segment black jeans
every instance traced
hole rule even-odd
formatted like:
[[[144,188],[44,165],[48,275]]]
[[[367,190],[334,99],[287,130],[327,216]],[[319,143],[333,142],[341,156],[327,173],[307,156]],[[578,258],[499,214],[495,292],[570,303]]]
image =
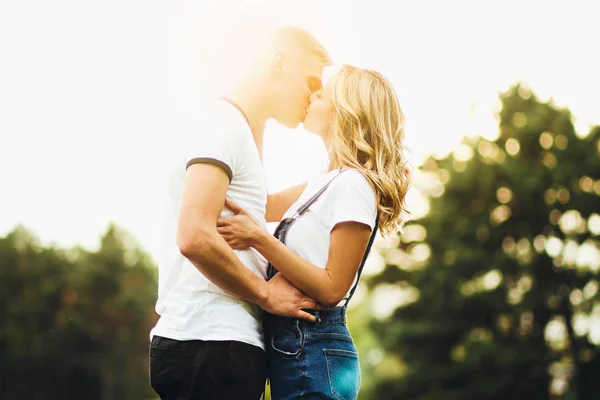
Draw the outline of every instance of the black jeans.
[[[203,341],[199,340],[179,341],[158,336],[154,336],[150,346],[150,384],[162,400],[231,399],[236,400],[255,400],[260,398],[265,386],[267,359],[266,354],[262,349],[252,345],[235,341]]]

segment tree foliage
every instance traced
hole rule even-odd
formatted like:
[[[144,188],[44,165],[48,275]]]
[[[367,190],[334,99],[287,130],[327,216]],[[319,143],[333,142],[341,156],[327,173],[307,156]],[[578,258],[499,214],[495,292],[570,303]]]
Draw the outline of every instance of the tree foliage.
[[[156,296],[156,270],[147,254],[141,251],[128,234],[111,225],[102,238],[99,250],[92,252],[77,248],[66,250],[43,246],[24,228],[17,228],[0,241],[0,355],[0,399],[143,399],[152,395],[148,382],[148,333],[155,320],[153,306]]]
[[[576,135],[569,112],[537,100],[525,87],[516,86],[501,96],[503,108],[499,114],[499,138],[493,141],[478,138],[465,140],[451,155],[441,159],[430,158],[421,168],[415,185],[429,196],[430,210],[426,216],[409,224],[398,247],[387,251],[387,265],[381,274],[370,281],[371,286],[386,284],[416,295],[413,300],[399,306],[389,319],[373,322],[372,326],[385,352],[398,356],[405,368],[401,375],[380,381],[374,398],[434,400],[469,399],[546,399],[566,391],[576,399],[595,399],[600,389],[600,350],[600,296],[598,289],[600,262],[600,128],[596,127],[583,138]]]

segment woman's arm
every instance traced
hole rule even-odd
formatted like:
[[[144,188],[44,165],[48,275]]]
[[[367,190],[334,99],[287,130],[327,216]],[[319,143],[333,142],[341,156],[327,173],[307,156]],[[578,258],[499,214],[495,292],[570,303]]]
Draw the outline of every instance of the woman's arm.
[[[294,285],[308,295],[327,307],[334,307],[344,298],[353,282],[367,246],[371,232],[369,226],[356,222],[345,222],[336,225],[330,235],[330,244],[327,264],[325,269],[320,268],[302,258],[273,236],[264,230],[251,239],[251,245],[260,253]]]
[[[306,182],[301,184],[267,196],[267,200],[265,217],[267,222],[275,222],[280,221],[285,213],[294,202],[296,202],[308,184]]]
[[[336,224],[330,234],[330,244],[327,264],[325,269],[318,267],[299,256],[267,231],[260,227],[247,211],[226,198],[225,205],[237,215],[230,218],[217,220],[218,231],[232,248],[240,250],[253,247],[275,266],[293,285],[311,297],[327,307],[334,307],[345,296],[353,281],[369,241],[371,232],[370,227],[362,223],[349,221]]]

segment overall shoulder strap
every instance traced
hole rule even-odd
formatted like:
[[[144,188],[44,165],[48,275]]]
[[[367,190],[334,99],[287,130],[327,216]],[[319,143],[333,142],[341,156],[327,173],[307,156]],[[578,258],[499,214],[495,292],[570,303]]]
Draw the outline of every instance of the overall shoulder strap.
[[[292,217],[289,217],[281,221],[274,233],[274,236],[283,243],[285,244],[286,242],[287,233],[290,228],[301,215],[322,195],[329,186],[334,179],[346,170],[341,170],[339,173],[326,183],[323,187],[301,206],[297,210]],[[269,263],[267,269],[267,279],[269,279],[277,273],[277,271],[271,263]]]
[[[298,209],[292,218],[296,216],[296,218],[304,213],[326,190],[332,182],[336,178],[342,173],[347,170],[341,170],[339,173],[330,180],[317,192],[308,200],[301,206]]]
[[[360,278],[364,265],[372,247],[378,228],[379,222],[379,217],[377,214],[374,227],[371,234],[369,241],[358,270],[356,281],[349,294],[343,307],[347,307],[347,306],[355,291],[358,285]]]

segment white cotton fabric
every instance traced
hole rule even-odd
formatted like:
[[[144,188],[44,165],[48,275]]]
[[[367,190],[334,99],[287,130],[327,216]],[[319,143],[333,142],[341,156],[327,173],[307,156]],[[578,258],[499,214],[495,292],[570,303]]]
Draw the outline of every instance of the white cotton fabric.
[[[335,170],[318,176],[309,182],[306,188],[296,203],[292,205],[284,215],[284,219],[290,217],[309,199],[329,181],[335,177],[331,184],[316,202],[290,227],[286,239],[286,245],[304,259],[321,268],[325,268],[328,260],[330,241],[330,233],[336,225],[342,222],[354,221],[367,225],[373,230],[375,224],[377,212],[377,205],[375,193],[369,182],[358,170],[349,169],[342,172]],[[346,300],[342,300],[338,305],[343,305]],[[356,282],[356,276],[354,282],[351,288]]]
[[[226,100],[216,100],[207,113],[207,117],[202,126],[191,134],[184,146],[184,151],[174,167],[170,180],[169,198],[164,208],[159,253],[159,286],[156,310],[160,318],[150,334],[151,338],[156,335],[177,340],[194,340],[239,341],[263,348],[262,311],[259,307],[226,294],[218,287],[212,283],[187,259],[180,252],[176,242],[177,221],[179,216],[181,196],[187,163],[205,162],[219,166],[227,173],[231,173],[231,181],[226,196],[246,209],[266,229],[265,212],[267,197],[266,180],[256,144],[247,121],[241,111]],[[255,249],[234,252],[246,267],[265,280],[267,262]],[[224,207],[220,218],[231,216],[232,212]]]

